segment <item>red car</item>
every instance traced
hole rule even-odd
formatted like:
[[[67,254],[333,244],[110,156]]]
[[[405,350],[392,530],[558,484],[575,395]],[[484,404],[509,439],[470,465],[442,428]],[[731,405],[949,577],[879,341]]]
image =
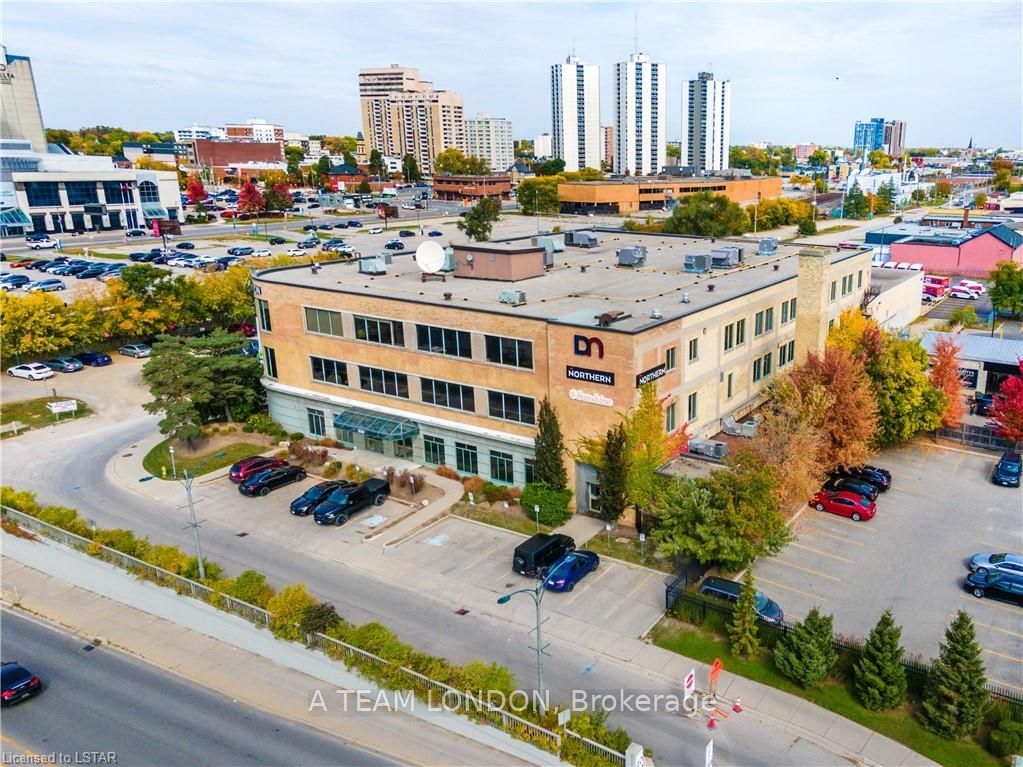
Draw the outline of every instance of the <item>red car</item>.
[[[868,520],[874,517],[876,510],[876,504],[863,496],[849,491],[832,491],[820,490],[809,503],[819,511],[824,511],[850,518],[855,521]]]
[[[235,323],[228,326],[227,331],[230,333],[241,333],[244,337],[249,338],[255,337],[257,334],[257,330],[255,326],[247,322]]]
[[[24,268],[35,262],[34,259],[22,259],[12,263],[10,268]]]
[[[232,482],[238,484],[250,477],[262,471],[273,468],[276,468],[288,465],[286,460],[261,456],[251,456],[235,463],[231,466],[229,476]]]

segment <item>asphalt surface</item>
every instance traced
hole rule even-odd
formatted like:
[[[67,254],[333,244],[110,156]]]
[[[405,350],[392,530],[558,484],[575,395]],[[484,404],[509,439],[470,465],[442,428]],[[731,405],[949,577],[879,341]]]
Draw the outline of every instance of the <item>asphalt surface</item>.
[[[2,657],[19,661],[44,681],[43,693],[3,710],[3,764],[15,753],[48,755],[54,752],[71,757],[68,763],[83,763],[87,752],[113,753],[117,766],[154,765],[165,767],[207,765],[230,767],[245,765],[341,765],[356,767],[396,764],[391,761],[314,730],[266,714],[102,646],[86,651],[87,641],[7,610],[3,611]]]

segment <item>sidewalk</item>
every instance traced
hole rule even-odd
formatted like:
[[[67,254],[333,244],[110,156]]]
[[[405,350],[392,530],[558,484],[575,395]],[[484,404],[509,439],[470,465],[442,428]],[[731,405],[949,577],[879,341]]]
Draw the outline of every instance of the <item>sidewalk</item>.
[[[375,702],[378,688],[336,662],[297,643],[284,642],[239,618],[149,582],[139,581],[110,565],[43,539],[37,542],[3,534],[2,587],[5,606],[30,612],[92,640],[98,639],[154,665],[270,713],[326,732],[411,765],[561,765],[559,758],[498,731],[446,712],[432,711],[418,704],[413,711],[343,711],[338,689],[365,691]],[[327,710],[309,708],[316,690],[320,690]],[[65,582],[71,572],[79,586]]]

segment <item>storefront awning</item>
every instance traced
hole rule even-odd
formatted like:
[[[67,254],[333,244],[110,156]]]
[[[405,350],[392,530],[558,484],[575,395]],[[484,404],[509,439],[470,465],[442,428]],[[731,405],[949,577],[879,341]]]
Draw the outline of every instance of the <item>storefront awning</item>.
[[[0,224],[7,226],[32,226],[32,221],[20,208],[9,208],[0,211]]]
[[[384,416],[377,414],[354,410],[345,410],[335,417],[334,425],[337,430],[349,430],[382,440],[394,441],[414,436],[419,433],[418,424],[409,419]]]
[[[168,219],[168,214],[167,210],[158,204],[142,203],[143,215],[145,219]]]

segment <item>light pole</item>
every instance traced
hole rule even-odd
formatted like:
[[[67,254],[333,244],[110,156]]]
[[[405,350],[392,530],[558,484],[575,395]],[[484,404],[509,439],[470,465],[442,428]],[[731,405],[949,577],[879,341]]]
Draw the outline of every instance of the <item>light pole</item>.
[[[169,452],[171,460],[172,466],[172,474],[174,479],[177,479],[176,465],[175,460],[175,451],[173,446],[169,446]]]
[[[543,656],[548,645],[544,645],[542,639],[542,631],[541,604],[543,596],[546,592],[545,585],[550,576],[549,572],[538,584],[535,588],[521,589],[502,596],[497,599],[497,604],[502,605],[506,604],[515,596],[521,594],[527,594],[534,600],[536,611],[536,620],[535,631],[536,635],[535,646],[536,655],[538,696],[541,714],[545,713],[546,707],[544,703],[543,663]]]

